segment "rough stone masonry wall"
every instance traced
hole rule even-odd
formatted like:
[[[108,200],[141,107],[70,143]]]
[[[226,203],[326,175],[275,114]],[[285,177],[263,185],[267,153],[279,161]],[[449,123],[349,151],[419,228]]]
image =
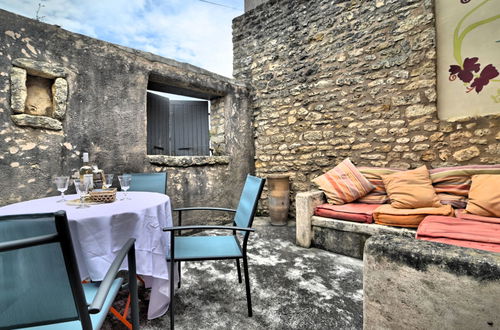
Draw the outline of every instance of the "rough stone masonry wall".
[[[487,164],[500,163],[500,117],[494,116],[443,121],[438,118],[436,104],[436,36],[433,2],[429,0],[375,0],[365,1],[299,0],[271,0],[233,20],[234,76],[251,84],[251,106],[255,115],[256,174],[264,176],[274,173],[290,173],[292,182],[292,194],[311,189],[311,179],[323,173],[348,156],[358,166],[386,166],[409,169],[424,165],[435,167],[464,164]]]
[[[252,119],[246,102],[247,92],[246,88],[232,80],[193,66],[151,54],[115,45],[66,31],[60,28],[0,10],[0,206],[14,202],[58,194],[52,179],[58,175],[67,175],[81,166],[81,151],[88,151],[92,160],[109,173],[156,171],[168,171],[168,193],[172,198],[174,206],[202,205],[235,206],[239,196],[235,192],[242,187],[246,174],[253,171],[253,148],[252,129],[247,123]],[[212,114],[217,118],[212,127],[221,146],[217,157],[159,157],[147,156],[146,107],[146,92],[149,80],[153,74],[173,86],[190,89],[213,96]],[[58,125],[51,126],[34,115],[30,126],[15,125],[13,114],[23,110],[12,110],[11,96],[16,103],[26,97],[26,93],[13,91],[23,83],[12,84],[12,71],[17,59],[42,63],[46,71],[58,69],[67,81],[65,114],[51,120]]]

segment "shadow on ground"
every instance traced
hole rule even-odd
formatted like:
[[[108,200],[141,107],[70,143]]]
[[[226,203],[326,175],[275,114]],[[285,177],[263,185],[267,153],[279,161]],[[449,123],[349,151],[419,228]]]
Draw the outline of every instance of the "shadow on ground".
[[[231,260],[184,263],[182,273],[182,287],[176,291],[175,302],[175,329],[362,329],[362,261],[334,254],[318,249],[304,249],[295,245],[295,227],[294,222],[286,227],[270,227],[268,218],[257,218],[254,224],[256,231],[251,237],[249,243],[249,263],[254,317],[248,318],[247,313],[244,283],[239,285],[235,263]],[[154,320],[146,320],[148,290],[140,288],[141,329],[169,329],[169,314]],[[103,329],[127,329],[109,315]],[[116,304],[121,305],[126,298],[122,297]]]

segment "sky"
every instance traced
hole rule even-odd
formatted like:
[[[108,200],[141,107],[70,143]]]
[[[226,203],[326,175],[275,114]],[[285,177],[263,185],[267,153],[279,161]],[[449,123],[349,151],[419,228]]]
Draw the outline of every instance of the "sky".
[[[0,8],[18,14],[31,18],[37,18],[46,23],[58,25],[67,30],[121,45],[146,51],[182,62],[188,63],[228,77],[232,77],[232,19],[243,14],[244,0],[0,0]]]

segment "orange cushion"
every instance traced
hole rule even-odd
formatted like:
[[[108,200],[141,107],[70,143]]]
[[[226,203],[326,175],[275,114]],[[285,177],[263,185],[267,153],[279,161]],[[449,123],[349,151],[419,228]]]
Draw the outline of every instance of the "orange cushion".
[[[467,212],[473,214],[490,217],[500,217],[500,175],[485,174],[483,175],[476,175],[472,176],[472,182],[469,194],[469,198],[466,209]]]
[[[431,181],[428,170],[424,165],[419,168],[412,170],[390,174],[382,177],[386,190],[390,198],[392,207],[406,209],[430,207],[439,207],[442,205],[437,196]]]
[[[316,184],[323,190],[329,203],[339,205],[353,201],[365,195],[375,187],[359,172],[359,171],[351,162],[348,158],[326,173],[312,180]]]
[[[385,225],[403,227],[411,227],[416,228],[424,218],[430,215],[443,215],[448,216],[453,215],[453,208],[449,205],[442,205],[439,207],[416,208],[406,209],[395,208],[388,204],[383,204],[374,211],[373,216],[375,223]]]

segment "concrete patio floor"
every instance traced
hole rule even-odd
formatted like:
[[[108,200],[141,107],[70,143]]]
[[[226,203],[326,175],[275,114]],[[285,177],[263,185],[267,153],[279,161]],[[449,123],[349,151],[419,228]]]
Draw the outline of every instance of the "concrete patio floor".
[[[247,313],[244,283],[239,285],[234,261],[191,262],[183,264],[182,287],[176,291],[175,302],[175,325],[177,329],[362,329],[362,261],[334,254],[314,248],[308,249],[301,248],[295,245],[295,223],[291,222],[287,227],[270,226],[268,218],[256,218],[254,225],[256,231],[249,240],[249,263],[254,317],[248,318]],[[140,300],[141,329],[168,329],[170,320],[168,314],[155,320],[146,320],[147,298]],[[119,329],[125,328],[109,315],[103,329]],[[147,297],[147,290],[142,289],[139,297]]]

